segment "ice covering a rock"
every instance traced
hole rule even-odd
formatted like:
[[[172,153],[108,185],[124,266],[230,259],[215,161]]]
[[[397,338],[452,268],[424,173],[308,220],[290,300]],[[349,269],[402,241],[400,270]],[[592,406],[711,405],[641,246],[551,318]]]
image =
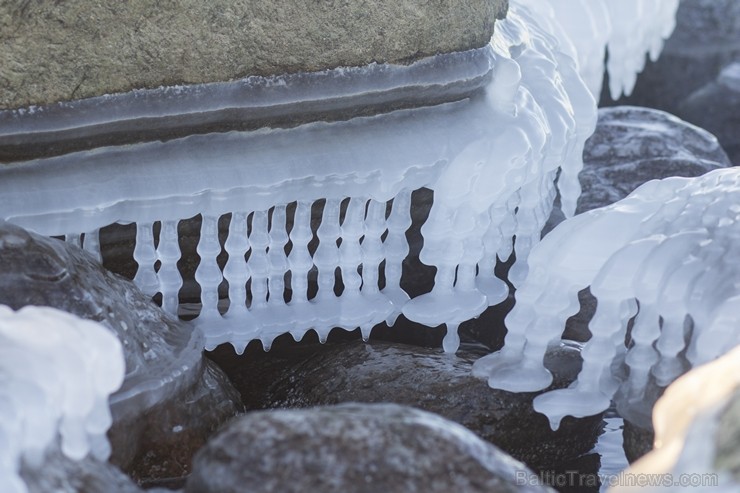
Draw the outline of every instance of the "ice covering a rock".
[[[567,318],[579,311],[578,292],[588,286],[599,303],[589,326],[592,336],[583,349],[583,368],[572,388],[549,392],[534,399],[535,409],[548,415],[555,429],[564,415],[588,416],[605,410],[616,393],[619,413],[631,422],[644,423],[660,390],[690,368],[711,361],[735,346],[740,338],[736,315],[740,304],[740,271],[740,170],[732,168],[715,170],[697,178],[669,178],[645,183],[621,202],[581,214],[560,224],[530,253],[528,277],[516,293],[516,305],[506,318],[507,334],[503,349],[476,362],[473,373],[487,379],[492,387],[518,392],[540,390],[549,385],[552,378],[541,362],[549,342],[560,338]]]
[[[203,330],[208,350],[228,341],[240,353],[251,340],[260,340],[267,349],[279,334],[290,333],[298,340],[311,329],[324,341],[332,328],[361,329],[365,338],[378,322],[393,323],[399,314],[432,327],[447,323],[446,352],[458,348],[457,325],[507,298],[507,285],[493,274],[496,257],[526,259],[551,211],[557,186],[566,215],[572,215],[580,190],[577,175],[582,166],[582,146],[596,125],[595,101],[579,77],[575,61],[562,50],[557,39],[540,26],[538,14],[513,4],[507,20],[497,23],[496,35],[487,49],[457,56],[475,61],[477,69],[446,75],[441,64],[432,79],[484,80],[486,85],[457,101],[337,121],[319,121],[290,128],[263,128],[249,132],[224,132],[86,151],[31,161],[0,169],[1,217],[45,235],[62,235],[98,256],[98,229],[113,223],[136,223],[137,237],[133,256],[139,266],[134,280],[146,295],[161,295],[163,308],[174,314],[182,311],[178,295],[184,282],[177,266],[182,254],[177,233],[178,221],[201,214],[202,222],[195,279],[202,291],[195,324]],[[438,269],[434,290],[411,300],[400,286],[401,266],[409,251],[405,233],[410,224],[411,192],[426,187],[434,191],[434,204],[422,231],[425,241],[419,259]],[[369,66],[366,81],[361,69],[322,74],[322,93],[363,98],[368,81],[379,81],[396,91],[409,73],[406,66]],[[286,84],[297,84],[294,94],[316,96],[303,78],[261,82],[257,93],[266,98],[278,86],[276,105],[285,100]],[[527,272],[523,262],[512,269],[511,279],[516,285]],[[76,194],[81,175],[99,186]],[[219,220],[229,225],[226,240],[219,236]],[[317,229],[310,221],[319,214],[322,219]],[[347,77],[356,77],[360,86],[349,85]],[[318,293],[310,298],[309,282]],[[485,78],[479,65],[486,64]]]
[[[77,461],[90,454],[104,462],[110,454],[110,447],[106,433],[112,421],[107,399],[123,382],[125,366],[121,344],[114,334],[99,323],[81,319],[73,315],[49,307],[26,307],[16,312],[5,306],[0,307],[0,445],[0,490],[9,493],[24,493],[28,490],[19,475],[21,460],[30,468],[41,468],[47,448],[59,444],[63,454]]]
[[[579,71],[594,96],[599,97],[602,88],[605,56],[608,51],[607,69],[609,74],[609,88],[612,99],[616,100],[623,94],[628,95],[632,92],[638,74],[644,69],[647,53],[653,61],[657,60],[665,41],[673,31],[679,0],[516,0],[516,4],[527,5],[545,19],[549,32],[556,36],[564,50],[578,61]]]

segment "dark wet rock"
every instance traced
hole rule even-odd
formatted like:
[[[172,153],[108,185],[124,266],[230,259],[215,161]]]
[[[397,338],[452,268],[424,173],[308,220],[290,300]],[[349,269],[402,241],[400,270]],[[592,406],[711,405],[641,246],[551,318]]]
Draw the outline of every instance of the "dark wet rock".
[[[22,462],[20,475],[31,493],[144,493],[133,481],[114,466],[108,463],[99,461],[90,457],[77,461],[68,458],[57,449],[50,449],[45,456],[43,465],[39,468],[33,468]]]
[[[677,115],[684,119],[702,127],[716,135],[720,143],[727,152],[730,159],[735,165],[740,165],[740,54],[737,61],[725,67],[715,81],[709,83],[691,94],[677,109]]]
[[[382,491],[386,493],[511,492],[542,492],[551,490],[536,484],[535,476],[522,465],[462,427],[433,414],[392,404],[352,404],[300,410],[281,410],[250,413],[233,421],[214,438],[196,456],[193,472],[185,488],[188,493],[273,492],[329,493],[336,492],[368,493]]]
[[[125,469],[134,467],[143,479],[156,472],[155,466],[148,473],[132,462],[135,457],[151,452],[147,447],[147,438],[157,437],[156,450],[177,450],[178,460],[186,467],[185,459],[204,443],[208,433],[240,409],[235,392],[219,370],[206,365],[202,356],[203,336],[191,327],[167,315],[129,281],[105,270],[89,254],[74,246],[52,238],[43,237],[6,223],[0,223],[0,302],[16,310],[27,305],[51,306],[103,324],[118,336],[123,345],[126,365],[126,377],[120,390],[111,396],[110,400],[114,423],[112,432],[113,462]],[[185,407],[188,398],[195,402]]]
[[[732,61],[740,60],[740,3],[736,0],[681,0],[676,19],[677,25],[672,35],[667,41],[659,59],[655,63],[648,61],[645,69],[638,78],[633,94],[612,104],[605,91],[601,104],[611,104],[643,106],[651,107],[677,114],[678,105],[694,91],[715,79],[722,68]]]
[[[366,344],[355,342],[322,346],[298,346],[255,357],[250,353],[239,359],[223,349],[214,355],[243,395],[248,409],[287,408],[301,408],[350,402],[380,403],[389,402],[412,406],[434,413],[461,424],[533,468],[550,470],[592,449],[601,424],[600,416],[577,420],[567,416],[557,433],[550,429],[547,418],[532,409],[532,400],[538,393],[511,393],[489,388],[487,383],[471,376],[472,363],[487,352],[485,348],[463,349],[456,355],[445,354],[441,350],[372,341]],[[573,347],[561,347],[550,352],[546,364],[555,374],[554,387],[565,387],[575,378],[581,363],[578,350]]]
[[[651,426],[649,430],[625,420],[623,430],[623,446],[627,460],[631,463],[634,462],[652,450],[655,435]]]
[[[416,0],[336,1],[312,2],[309,6],[299,2],[275,2],[271,0],[171,0],[165,3],[149,0],[118,2],[33,0],[0,3],[0,66],[4,67],[0,82],[0,108],[17,108],[146,88],[233,80],[252,75],[269,75],[301,71],[313,71],[346,66],[360,66],[375,62],[403,63],[430,55],[460,51],[486,46],[493,32],[495,19],[504,17],[508,6],[507,0],[439,0],[433,3]]]

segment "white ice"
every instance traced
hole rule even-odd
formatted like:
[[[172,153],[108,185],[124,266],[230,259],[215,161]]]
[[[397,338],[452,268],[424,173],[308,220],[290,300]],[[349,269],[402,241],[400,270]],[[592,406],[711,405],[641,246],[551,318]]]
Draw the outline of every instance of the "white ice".
[[[578,61],[580,74],[595,97],[600,97],[603,82],[605,57],[608,51],[607,69],[609,74],[609,88],[612,99],[617,100],[622,94],[629,96],[632,92],[638,75],[644,68],[647,55],[655,62],[663,48],[664,42],[675,29],[675,15],[680,0],[514,0],[515,4],[527,5],[540,16],[550,32],[556,36],[564,50]]]
[[[569,388],[545,393],[534,400],[535,409],[548,415],[555,429],[564,415],[588,416],[605,410],[616,393],[620,414],[640,425],[655,401],[645,396],[648,389],[665,387],[689,368],[710,361],[732,348],[740,339],[736,315],[740,300],[740,171],[732,168],[717,170],[697,178],[671,178],[646,183],[622,201],[566,220],[534,248],[528,260],[530,273],[516,294],[517,303],[506,319],[507,333],[504,349],[477,361],[473,373],[487,379],[492,387],[518,392],[542,390],[550,384],[551,376],[541,363],[548,343],[561,337],[567,318],[579,311],[577,292],[589,286],[599,303],[589,326],[592,336],[583,349],[583,367],[576,382]],[[619,379],[612,365],[620,365],[623,357],[629,376]],[[628,332],[628,322],[634,317],[634,326]]]
[[[16,312],[5,306],[0,306],[0,445],[0,489],[5,493],[27,493],[27,487],[19,475],[21,460],[32,470],[42,467],[45,451],[58,443],[63,453],[72,460],[79,460],[90,454],[100,460],[106,461],[111,453],[106,433],[112,422],[107,399],[123,382],[125,367],[121,343],[105,326],[52,308],[42,307],[26,307]]]
[[[251,340],[261,340],[266,349],[279,334],[290,333],[297,339],[313,329],[323,341],[333,327],[360,328],[365,339],[378,322],[393,323],[400,314],[428,326],[448,325],[443,349],[452,353],[458,346],[457,326],[507,298],[508,286],[494,275],[495,261],[517,255],[509,280],[517,287],[528,274],[527,255],[537,244],[558,192],[565,215],[572,216],[581,189],[578,180],[584,143],[595,127],[597,105],[582,76],[594,84],[605,45],[630,43],[625,52],[615,51],[614,60],[627,60],[612,72],[619,83],[635,70],[631,61],[653,47],[666,35],[675,0],[648,1],[609,2],[513,0],[507,19],[498,22],[490,46],[471,55],[475,62],[465,70],[465,56],[453,64],[459,76],[424,60],[408,68],[375,65],[351,70],[359,85],[350,88],[345,71],[323,73],[321,91],[300,85],[301,77],[270,85],[261,104],[313,101],[333,92],[346,98],[364,97],[376,90],[399,90],[412,72],[435,66],[434,80],[450,84],[457,78],[465,83],[490,71],[491,81],[485,89],[456,102],[334,122],[315,122],[292,128],[200,135],[166,141],[96,149],[9,166],[0,171],[0,217],[46,235],[66,235],[69,240],[98,255],[97,230],[111,223],[137,223],[135,259],[139,266],[134,282],[147,294],[161,293],[165,310],[176,314],[182,279],[176,267],[181,254],[177,238],[177,222],[200,214],[203,219],[195,279],[201,287],[201,310],[195,323],[204,330],[207,349],[229,341],[240,353]],[[422,231],[424,242],[420,260],[438,269],[432,292],[410,299],[400,286],[401,264],[409,250],[404,235],[410,224],[410,194],[423,186],[434,190],[434,203]],[[165,95],[168,115],[198,110],[183,102]],[[228,238],[222,245],[218,237],[218,220],[231,213]],[[311,207],[322,207],[323,217],[317,232],[310,228]],[[316,276],[318,295],[308,300],[309,276]],[[79,177],[100,185],[79,194]],[[228,285],[228,304],[219,299],[218,289],[225,280]],[[640,11],[648,16],[630,24],[626,19]],[[229,258],[223,270],[215,258],[225,252]],[[536,367],[530,369],[539,381],[548,380]],[[315,253],[307,249],[310,241],[319,240]],[[158,240],[154,235],[156,221],[162,226]],[[133,117],[122,108],[121,120]]]

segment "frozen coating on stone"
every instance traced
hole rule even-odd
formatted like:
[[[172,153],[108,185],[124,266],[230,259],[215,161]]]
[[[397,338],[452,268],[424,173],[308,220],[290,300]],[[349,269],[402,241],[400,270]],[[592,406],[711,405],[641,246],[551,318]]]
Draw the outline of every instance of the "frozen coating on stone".
[[[548,415],[554,428],[564,415],[585,416],[605,410],[615,393],[618,410],[625,418],[644,427],[659,391],[689,368],[708,362],[734,347],[740,336],[736,315],[740,300],[737,282],[740,250],[740,170],[731,168],[712,171],[698,178],[670,178],[646,183],[620,202],[576,216],[558,225],[532,252],[528,260],[531,273],[516,294],[517,303],[506,319],[508,331],[503,349],[476,362],[474,373],[489,380],[491,387],[514,391],[534,391],[548,386],[552,376],[541,364],[547,343],[560,337],[567,318],[578,311],[577,292],[589,286],[598,303],[596,312],[588,327],[593,335],[582,351],[584,364],[576,384],[567,389],[550,392],[535,398],[534,408]],[[623,362],[629,370],[627,378],[615,371]],[[629,336],[629,345],[625,346],[628,322],[635,317]]]
[[[491,39],[495,19],[505,16],[507,0],[443,0],[432,2],[409,0],[296,2],[292,0],[217,0],[206,2],[191,0],[104,2],[86,1],[64,2],[40,0],[30,2],[0,2],[0,67],[0,108],[17,108],[145,88],[231,80],[251,75],[270,75],[289,72],[314,71],[343,66],[358,66],[376,62],[402,63],[427,56],[482,47]]]
[[[111,452],[106,433],[112,422],[107,399],[123,382],[125,368],[121,344],[111,332],[100,324],[49,307],[27,307],[15,312],[6,306],[0,305],[0,443],[0,489],[6,493],[25,493],[27,488],[19,473],[22,460],[27,469],[41,469],[47,449],[58,442],[64,455],[73,460],[79,460],[90,454],[101,460],[106,460]]]

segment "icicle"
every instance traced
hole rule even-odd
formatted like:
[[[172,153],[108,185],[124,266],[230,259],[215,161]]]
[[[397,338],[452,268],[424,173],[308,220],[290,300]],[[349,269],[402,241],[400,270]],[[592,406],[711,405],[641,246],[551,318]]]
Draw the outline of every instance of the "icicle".
[[[290,303],[295,323],[297,327],[290,330],[291,334],[296,341],[300,341],[307,330],[311,328],[315,317],[312,305],[308,303],[308,274],[313,266],[313,261],[307,246],[313,237],[311,226],[311,202],[297,201],[293,226],[289,236],[292,243],[292,249],[288,257],[291,276],[291,283],[292,295]]]
[[[364,232],[363,222],[365,214],[366,198],[353,198],[349,200],[344,220],[341,226],[341,245],[339,249],[339,263],[344,289],[338,300],[339,306],[339,317],[337,325],[346,329],[351,330],[361,326],[363,339],[367,340],[371,328],[372,314],[372,306],[367,306],[359,294],[363,279],[358,271],[358,267],[363,261],[360,241]],[[372,265],[363,265],[363,272],[372,270]],[[377,278],[377,265],[375,265],[375,274]],[[367,273],[365,277],[371,277],[372,273]],[[375,284],[377,292],[377,279]]]
[[[247,284],[250,274],[245,257],[250,248],[249,241],[247,237],[248,225],[247,221],[248,213],[244,212],[234,212],[231,217],[228,234],[224,247],[228,255],[228,259],[223,270],[223,277],[228,283],[229,308],[224,315],[224,323],[218,324],[210,321],[208,328],[204,327],[204,331],[206,335],[206,348],[212,350],[218,345],[230,341],[238,355],[242,353],[249,341],[256,337],[257,324],[252,315],[247,309]]]
[[[179,301],[179,292],[182,285],[183,281],[177,266],[177,263],[181,256],[179,244],[178,227],[178,221],[169,220],[162,222],[159,243],[156,251],[157,257],[160,262],[160,267],[157,274],[159,289],[162,295],[162,308],[167,312],[173,315],[177,316]]]
[[[142,292],[150,296],[152,296],[159,291],[159,282],[154,267],[155,262],[157,259],[156,251],[154,247],[153,228],[153,223],[137,223],[137,233],[133,255],[138,267],[136,274],[133,280]]]
[[[269,350],[275,337],[291,329],[295,324],[284,298],[285,286],[285,276],[289,269],[288,259],[285,253],[285,247],[289,240],[286,222],[286,205],[276,206],[273,210],[269,234],[269,241],[267,257],[268,269],[268,283],[269,297],[265,309],[260,318],[260,338],[265,352]]]
[[[336,199],[326,199],[321,223],[317,231],[319,244],[313,258],[316,267],[318,271],[318,293],[312,301],[316,311],[316,320],[314,328],[318,335],[321,343],[325,342],[331,329],[336,326],[339,315],[336,310],[337,304],[337,298],[334,292],[335,278],[335,271],[339,263],[340,256],[337,241],[341,235],[339,224],[340,201]]]
[[[406,238],[406,232],[412,224],[411,213],[411,191],[406,189],[399,192],[393,200],[391,213],[386,222],[388,231],[388,235],[383,243],[383,247],[385,254],[385,286],[382,292],[391,302],[393,306],[392,310],[385,321],[389,326],[393,326],[397,318],[401,314],[403,307],[409,300],[409,296],[400,286],[403,260],[407,257],[409,250],[408,242]],[[373,250],[365,252],[365,246],[363,242],[363,265],[366,261],[364,257],[372,258]],[[366,289],[363,285],[363,292],[372,288],[372,280]],[[366,230],[365,241],[367,242],[370,235]]]
[[[78,233],[73,233],[65,235],[65,241],[68,243],[73,245],[77,247],[82,247],[82,242],[81,235]]]
[[[100,248],[99,233],[99,229],[94,229],[96,230],[86,232],[84,235],[84,241],[83,246],[84,250],[91,254],[98,262],[102,262],[102,258]]]
[[[202,307],[198,318],[200,323],[204,323],[210,320],[220,320],[221,318],[218,308],[219,295],[217,290],[223,279],[222,274],[217,262],[217,257],[221,252],[221,247],[218,236],[218,217],[203,215],[199,241],[197,247],[197,252],[200,258],[200,262],[195,273],[195,279],[201,288],[201,299]]]

